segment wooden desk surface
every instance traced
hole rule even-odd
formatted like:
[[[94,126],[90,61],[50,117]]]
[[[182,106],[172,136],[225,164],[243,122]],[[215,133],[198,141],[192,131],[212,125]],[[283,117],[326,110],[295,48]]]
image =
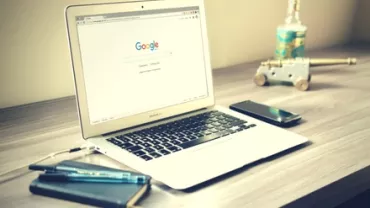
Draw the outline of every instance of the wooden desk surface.
[[[157,182],[153,182],[153,189],[148,197],[138,205],[145,207],[220,207],[276,207],[281,206],[370,165],[370,62],[370,48],[350,48],[344,47],[308,53],[310,57],[330,57],[339,58],[354,57],[358,58],[357,66],[320,67],[312,69],[312,91],[304,92],[297,91],[294,87],[282,86],[258,87],[253,84],[252,79],[259,63],[245,64],[214,71],[216,100],[218,104],[227,106],[235,102],[249,99],[293,111],[302,115],[305,120],[302,124],[289,130],[303,135],[309,138],[313,144],[290,153],[256,165],[247,167],[212,181],[199,188],[185,192],[173,190]],[[83,143],[78,124],[74,97],[0,110],[0,172],[32,162],[49,153],[63,149],[77,146]],[[0,178],[0,207],[85,207],[80,204],[34,195],[29,192],[28,185],[38,174],[22,169]],[[57,157],[45,162],[50,163],[71,159],[125,169],[130,169],[100,154],[84,155],[84,152]],[[330,205],[338,204],[346,199],[342,197]],[[354,194],[362,190],[354,188],[348,191]]]

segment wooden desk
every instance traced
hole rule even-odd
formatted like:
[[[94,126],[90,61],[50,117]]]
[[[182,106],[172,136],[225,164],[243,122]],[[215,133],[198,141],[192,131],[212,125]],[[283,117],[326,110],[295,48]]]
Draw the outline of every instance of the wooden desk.
[[[244,168],[214,180],[199,188],[185,192],[174,191],[155,181],[152,192],[140,205],[144,207],[213,207],[277,207],[293,201],[299,198],[365,167],[370,165],[370,62],[370,48],[344,47],[308,53],[311,57],[358,57],[358,66],[319,67],[313,69],[312,87],[311,91],[301,92],[292,87],[282,86],[258,87],[253,84],[252,79],[259,63],[245,64],[214,71],[216,103],[227,106],[235,102],[250,99],[299,113],[304,117],[304,123],[290,130],[306,136],[312,141],[311,145],[268,161]],[[0,172],[34,161],[48,153],[77,146],[83,143],[78,124],[74,97],[0,110]],[[23,169],[1,178],[0,189],[2,193],[0,197],[0,207],[83,207],[83,205],[55,199],[33,195],[28,191],[28,184],[38,175]],[[84,156],[82,152],[58,157],[46,162],[51,163],[66,159],[71,159],[118,168],[129,169],[125,166],[99,154],[95,154]],[[347,198],[363,189],[359,187],[348,190]],[[347,197],[341,197],[328,205],[340,204]]]

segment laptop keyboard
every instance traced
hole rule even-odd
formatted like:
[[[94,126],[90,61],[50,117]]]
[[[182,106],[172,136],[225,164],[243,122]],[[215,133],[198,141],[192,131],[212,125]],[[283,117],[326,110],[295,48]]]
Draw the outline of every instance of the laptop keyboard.
[[[167,155],[216,139],[248,129],[257,126],[254,124],[250,124],[245,121],[224,113],[217,111],[208,112],[189,117],[153,127],[130,133],[125,134],[107,139],[111,143],[118,146],[147,161]]]

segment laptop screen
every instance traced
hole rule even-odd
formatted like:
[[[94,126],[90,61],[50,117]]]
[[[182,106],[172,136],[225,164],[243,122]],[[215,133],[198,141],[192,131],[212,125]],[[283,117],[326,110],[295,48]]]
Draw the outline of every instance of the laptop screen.
[[[204,98],[208,96],[204,51],[202,39],[201,24],[198,7],[189,7],[172,9],[107,14],[90,16],[77,16],[77,23],[79,43],[81,53],[90,123],[95,124],[164,108]]]

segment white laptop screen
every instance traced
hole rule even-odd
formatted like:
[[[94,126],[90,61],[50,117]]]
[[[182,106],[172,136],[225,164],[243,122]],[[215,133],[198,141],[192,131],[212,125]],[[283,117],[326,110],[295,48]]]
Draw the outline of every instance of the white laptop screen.
[[[184,8],[98,15],[77,17],[78,34],[82,61],[90,123],[95,124],[164,108],[204,98],[208,96],[205,62],[201,28],[201,21],[199,17],[199,8],[195,7]]]

